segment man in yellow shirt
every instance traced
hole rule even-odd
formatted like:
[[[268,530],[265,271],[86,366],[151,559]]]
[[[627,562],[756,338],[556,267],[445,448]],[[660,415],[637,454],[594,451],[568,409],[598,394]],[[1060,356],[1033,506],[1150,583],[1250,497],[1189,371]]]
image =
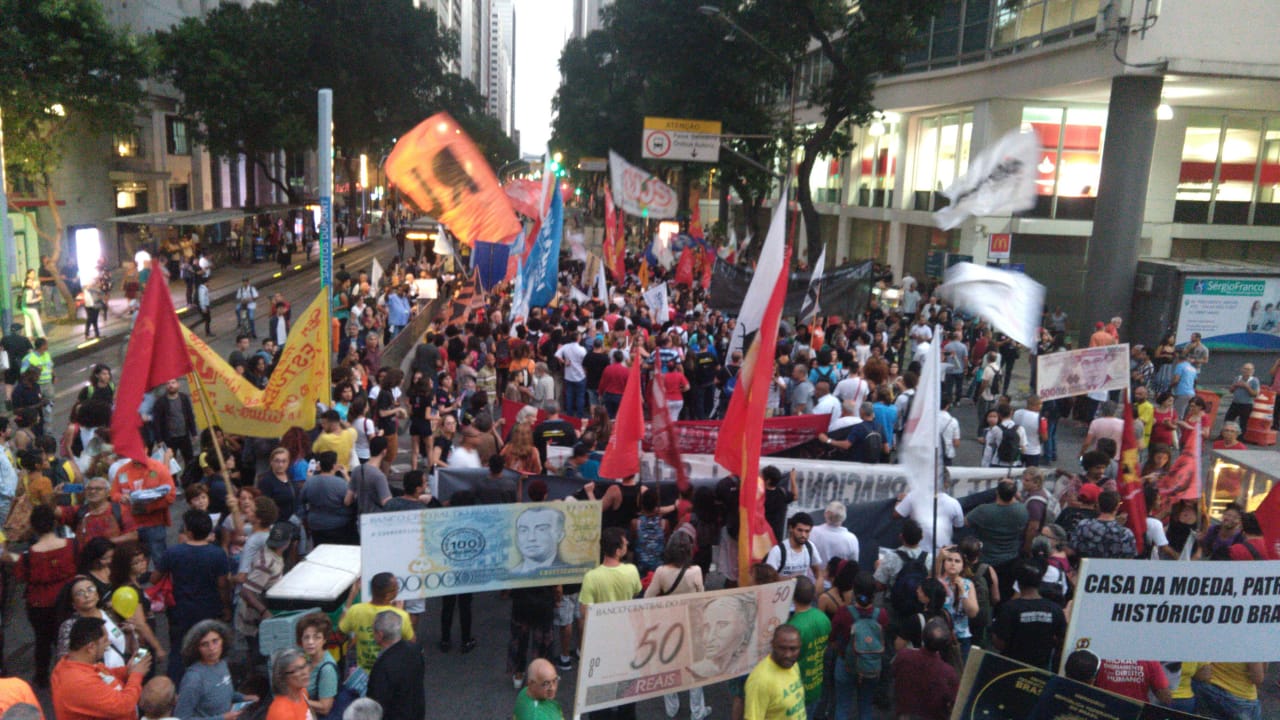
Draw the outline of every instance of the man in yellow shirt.
[[[1152,431],[1154,427],[1154,405],[1150,402],[1148,390],[1144,385],[1133,388],[1133,405],[1136,409],[1138,418],[1143,424],[1143,436],[1140,440],[1140,448],[1144,450],[1148,447]]]
[[[781,625],[774,632],[770,655],[759,662],[747,678],[745,689],[745,705],[744,720],[798,720],[806,717],[805,692],[797,664],[802,646],[799,630],[789,625]]]
[[[393,573],[383,572],[373,576],[370,583],[372,597],[370,601],[348,606],[337,626],[341,632],[354,636],[356,647],[357,664],[366,672],[371,671],[382,649],[374,637],[373,624],[377,614],[390,609],[402,618],[402,639],[409,641],[414,641],[414,628],[409,615],[403,610],[392,605],[398,592],[397,582]],[[348,604],[353,599],[360,586],[358,582],[352,589]]]
[[[1260,718],[1260,705],[1258,697],[1258,687],[1264,682],[1266,664],[1261,662],[1219,663],[1199,664],[1193,676],[1192,687],[1196,700],[1196,713],[1207,717]]]
[[[336,410],[330,409],[322,414],[320,418],[322,430],[313,443],[313,454],[318,456],[320,452],[333,451],[337,457],[337,465],[349,471],[353,469],[353,451],[357,433],[356,429],[344,422]]]

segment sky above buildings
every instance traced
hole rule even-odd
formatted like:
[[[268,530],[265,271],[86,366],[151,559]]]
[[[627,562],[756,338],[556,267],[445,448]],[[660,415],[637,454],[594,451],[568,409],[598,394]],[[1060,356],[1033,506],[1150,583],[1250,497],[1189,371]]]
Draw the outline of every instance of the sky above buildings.
[[[562,47],[572,32],[572,0],[516,0],[516,109],[515,126],[520,131],[521,153],[544,153],[549,138],[552,114],[551,103],[560,82],[558,62]]]

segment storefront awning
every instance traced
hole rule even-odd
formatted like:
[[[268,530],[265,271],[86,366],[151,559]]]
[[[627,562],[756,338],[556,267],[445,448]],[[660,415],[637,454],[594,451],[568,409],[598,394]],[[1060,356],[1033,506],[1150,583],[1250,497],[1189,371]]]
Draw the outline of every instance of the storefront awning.
[[[243,209],[217,209],[214,210],[175,211],[129,215],[109,218],[107,222],[149,225],[192,226],[207,226],[251,216],[257,214]]]

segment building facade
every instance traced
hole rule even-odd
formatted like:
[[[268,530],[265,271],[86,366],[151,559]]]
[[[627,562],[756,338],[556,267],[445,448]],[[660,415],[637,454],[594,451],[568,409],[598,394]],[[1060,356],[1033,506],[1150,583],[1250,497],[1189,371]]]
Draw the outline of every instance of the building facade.
[[[988,239],[993,232],[1012,234],[1011,259],[1048,286],[1048,306],[1061,305],[1072,317],[1074,329],[1130,307],[1137,257],[1280,260],[1280,49],[1270,40],[1271,28],[1280,27],[1280,4],[1263,0],[1104,2],[1093,0],[952,0],[921,34],[921,47],[906,58],[906,71],[877,83],[875,102],[884,112],[858,133],[856,150],[847,157],[821,159],[810,178],[822,217],[821,231],[836,259],[875,257],[917,277],[944,267],[941,252],[987,262]],[[1041,144],[1035,207],[1015,217],[979,217],[948,233],[936,229],[931,214],[948,202],[941,192],[966,171],[970,158],[1009,131],[1034,131]],[[819,80],[830,70],[815,51],[800,67],[801,84]],[[797,122],[817,122],[816,111],[802,108]]]

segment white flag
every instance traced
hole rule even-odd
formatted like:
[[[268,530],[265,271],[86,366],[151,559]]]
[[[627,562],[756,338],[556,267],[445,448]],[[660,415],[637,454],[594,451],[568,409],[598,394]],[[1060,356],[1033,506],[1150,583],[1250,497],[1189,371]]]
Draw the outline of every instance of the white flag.
[[[727,261],[730,256],[736,253],[738,245],[738,241],[735,229],[731,221],[728,230],[728,236],[726,244],[719,248],[717,252],[718,257]]]
[[[785,200],[790,187],[784,187],[778,207],[774,211],[770,226],[758,259],[756,267],[737,318],[730,342],[729,353],[745,349],[744,338],[753,334],[760,328],[765,310],[786,258],[785,236],[786,232],[786,211]]]
[[[659,325],[667,322],[670,318],[667,283],[663,282],[652,286],[643,293],[643,298],[650,309],[653,321]]]
[[[939,455],[941,440],[938,425],[938,415],[940,411],[940,355],[943,344],[940,340],[931,345],[926,352],[920,375],[899,445],[899,462],[905,467],[911,490],[931,495],[940,485],[937,481],[941,472],[942,462]],[[944,329],[938,328],[934,338],[940,338]]]
[[[820,292],[825,263],[825,255],[826,249],[824,245],[810,278],[808,286],[799,315],[800,324],[807,324],[819,313]]]
[[[611,175],[611,188],[616,206],[631,215],[655,219],[666,219],[675,217],[678,207],[678,198],[675,191],[652,175],[630,164],[611,149],[609,162]]]
[[[370,276],[370,282],[371,292],[373,296],[377,296],[381,280],[384,275],[384,271],[377,258],[373,258]]]
[[[580,304],[588,302],[590,299],[588,295],[583,291],[575,286],[571,286],[570,291],[570,295],[572,299]]]
[[[600,300],[605,303],[609,303],[609,293],[608,293],[606,276],[603,263],[597,265],[596,291]]]
[[[994,328],[1007,335],[1016,342],[1027,347],[1035,347],[1038,339],[1038,329],[1045,293],[1045,287],[1022,273],[968,263],[959,263],[947,269],[944,284],[937,289],[938,294],[957,308],[974,313],[991,323]]]
[[[942,193],[950,199],[950,205],[934,213],[934,221],[940,229],[949,230],[958,226],[968,217],[972,216],[1014,213],[1034,207],[1036,191],[1035,183],[1037,162],[1041,146],[1037,134],[1015,130],[1006,134],[971,160],[968,171]]]
[[[511,324],[511,336],[515,337],[517,320],[522,322],[528,315],[530,310],[529,303],[529,289],[525,287],[522,258],[517,255],[517,266],[512,293]]]

